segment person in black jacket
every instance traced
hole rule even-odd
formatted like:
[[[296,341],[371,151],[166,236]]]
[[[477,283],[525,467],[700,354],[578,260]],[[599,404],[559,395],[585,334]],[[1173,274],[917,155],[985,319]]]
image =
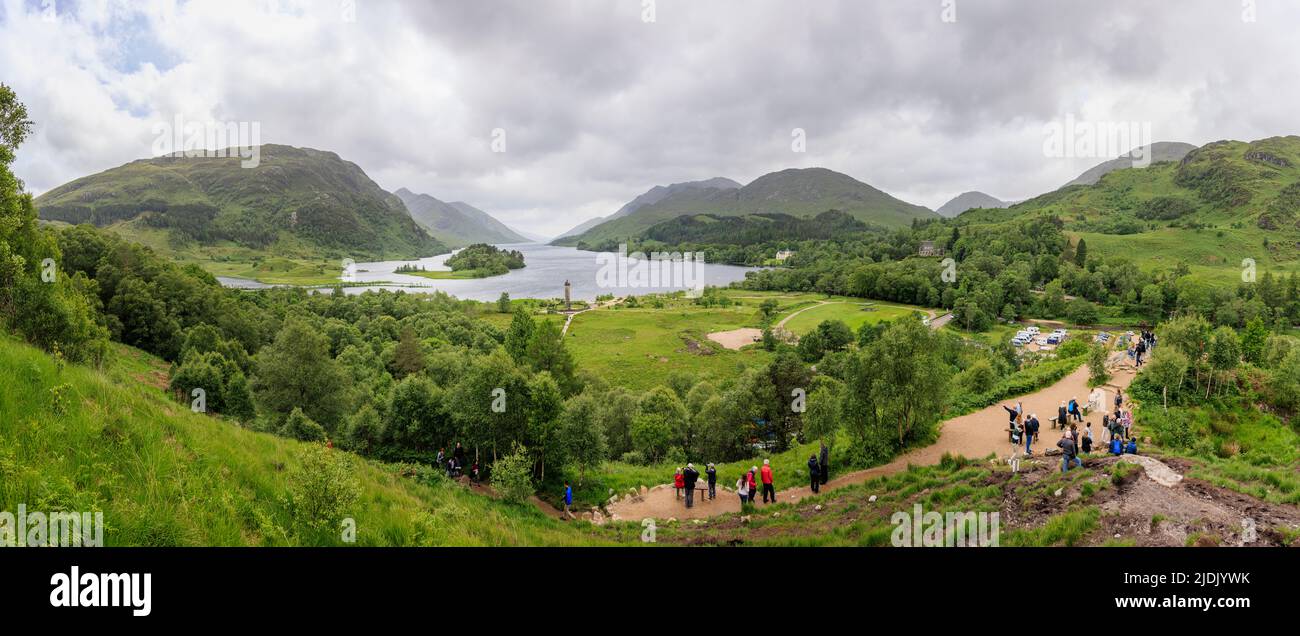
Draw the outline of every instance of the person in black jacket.
[[[819,493],[821,478],[820,479],[821,471],[820,466],[816,455],[810,455],[808,462],[811,489],[814,494]]]
[[[708,488],[708,498],[711,500],[715,499],[716,493],[716,469],[713,463],[709,463],[706,468],[706,472]]]
[[[1062,448],[1063,461],[1062,468],[1062,472],[1068,472],[1072,464],[1082,466],[1081,462],[1076,455],[1076,447],[1073,439],[1068,430],[1058,442],[1058,447]]]
[[[1062,428],[1065,428],[1068,418],[1067,405],[1063,400],[1058,408],[1058,411],[1056,425]]]
[[[699,472],[694,469],[692,464],[688,463],[683,473],[685,496],[685,504],[688,509],[693,507],[693,495],[696,483],[699,477]]]
[[[829,470],[829,449],[824,442],[821,445],[819,462],[820,468],[820,482],[823,486],[828,482]]]

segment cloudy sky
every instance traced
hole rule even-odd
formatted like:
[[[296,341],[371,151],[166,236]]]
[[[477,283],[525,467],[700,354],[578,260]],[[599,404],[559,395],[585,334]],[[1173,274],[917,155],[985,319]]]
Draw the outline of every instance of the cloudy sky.
[[[153,153],[158,121],[258,122],[262,141],[332,150],[355,162],[388,191],[404,187],[449,201],[466,200],[523,230],[552,236],[592,216],[605,215],[653,185],[722,176],[745,183],[773,169],[820,166],[838,170],[911,202],[936,207],[966,189],[1015,200],[1054,189],[1101,159],[1048,156],[1043,147],[1051,125],[1065,121],[1149,125],[1152,139],[1196,143],[1300,133],[1300,62],[1294,34],[1300,31],[1300,3],[1277,0],[1083,1],[1025,0],[416,0],[140,1],[0,0],[0,80],[20,94],[38,128],[19,154],[16,171],[34,193]],[[791,149],[794,129],[806,134],[806,152]],[[505,152],[493,152],[493,130],[504,130]]]

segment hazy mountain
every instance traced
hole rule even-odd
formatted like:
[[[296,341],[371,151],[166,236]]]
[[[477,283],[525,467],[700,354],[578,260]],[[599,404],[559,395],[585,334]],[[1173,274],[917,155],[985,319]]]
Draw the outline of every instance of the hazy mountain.
[[[566,237],[555,243],[607,246],[622,240],[642,237],[650,226],[684,215],[734,216],[769,213],[809,218],[828,210],[839,210],[862,222],[881,226],[896,227],[907,225],[914,219],[937,218],[936,214],[927,208],[907,203],[846,175],[823,168],[785,169],[767,174],[740,188],[697,187],[685,188],[662,196],[655,202],[637,207],[620,217],[614,215],[580,235]]]
[[[560,234],[551,240],[557,240],[565,237],[578,235],[582,233],[606,220],[606,217],[595,217],[584,222],[567,231]]]
[[[949,218],[957,216],[969,209],[980,208],[1004,208],[1010,206],[1011,202],[1001,200],[979,191],[969,191],[956,196],[935,211],[938,215]]]
[[[413,219],[437,238],[452,247],[461,247],[475,243],[519,243],[529,241],[486,213],[464,202],[447,203],[427,194],[416,194],[404,187],[393,193],[403,202]]]
[[[1193,144],[1179,142],[1155,142],[1147,146],[1143,146],[1110,160],[1101,163],[1086,171],[1065,185],[1089,185],[1097,183],[1103,176],[1115,170],[1134,167],[1135,156],[1144,158],[1149,157],[1149,163],[1154,163],[1166,161],[1181,161],[1188,153],[1196,148]]]
[[[286,252],[319,249],[359,256],[404,258],[444,253],[448,249],[414,222],[399,199],[378,186],[356,165],[331,152],[279,145],[261,145],[258,167],[244,168],[239,157],[189,157],[170,155],[136,161],[56,187],[35,200],[43,219],[114,227],[126,237],[138,240],[161,231],[172,235],[172,243],[190,241],[206,246],[229,240],[248,247],[266,248],[285,240]]]

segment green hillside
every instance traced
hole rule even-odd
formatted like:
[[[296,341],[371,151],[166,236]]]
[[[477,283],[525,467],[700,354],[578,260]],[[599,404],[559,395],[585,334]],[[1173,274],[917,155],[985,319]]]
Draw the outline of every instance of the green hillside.
[[[264,145],[258,167],[242,168],[239,157],[215,158],[168,156],[139,160],[59,186],[35,199],[42,220],[110,227],[131,240],[146,243],[178,259],[194,261],[219,274],[210,265],[235,262],[250,265],[269,254],[302,262],[326,259],[335,265],[344,257],[358,260],[422,257],[446,252],[448,248],[414,222],[398,198],[383,190],[358,167],[331,152],[277,145]]]
[[[555,243],[592,248],[605,248],[645,236],[645,232],[654,225],[685,215],[740,216],[754,214],[784,214],[800,217],[811,217],[831,209],[840,210],[865,223],[890,227],[905,227],[915,219],[933,219],[939,217],[927,208],[907,203],[846,175],[822,168],[785,169],[765,175],[738,189],[699,188],[679,192],[624,216],[610,219],[577,236],[564,237]]]
[[[739,216],[720,216],[710,214],[678,217],[650,227],[645,233],[645,238],[671,245],[704,244],[724,244],[745,245],[784,240],[830,239],[850,233],[866,231],[869,226],[838,210],[829,210],[811,218],[797,217],[785,214],[768,213]]]
[[[1146,269],[1169,268],[1184,262],[1199,277],[1221,283],[1240,281],[1243,259],[1253,259],[1259,271],[1283,272],[1300,270],[1300,180],[1300,137],[1287,135],[1250,142],[1218,141],[1189,152],[1180,162],[1161,162],[1144,169],[1133,168],[1113,171],[1102,177],[1096,185],[1072,185],[1007,208],[970,210],[958,217],[960,223],[983,224],[1037,216],[1057,216],[1074,242],[1085,240],[1090,254],[1130,258]]]
[[[404,204],[415,221],[433,236],[450,247],[456,248],[475,243],[519,243],[528,241],[488,214],[466,203],[460,202],[447,203],[426,194],[416,194],[402,187],[394,193]]]
[[[44,352],[5,336],[0,339],[0,412],[11,415],[0,419],[0,510],[16,511],[21,503],[32,511],[103,511],[105,546],[207,546],[346,545],[339,535],[307,528],[287,498],[303,478],[297,472],[312,445],[248,430],[229,420],[194,413],[166,396],[167,365],[139,350],[117,344],[102,369],[62,363]],[[573,527],[550,518],[531,505],[509,505],[473,492],[426,469],[364,460],[336,448],[327,452],[352,463],[351,475],[359,489],[359,498],[341,514],[356,520],[356,545],[582,545],[600,542]]]

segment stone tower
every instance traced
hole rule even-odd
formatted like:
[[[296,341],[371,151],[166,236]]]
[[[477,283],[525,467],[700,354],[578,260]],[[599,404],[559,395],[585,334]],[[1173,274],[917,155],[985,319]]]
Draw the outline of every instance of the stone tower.
[[[566,280],[564,284],[564,297],[565,301],[566,311],[571,311],[571,284],[569,280]]]

